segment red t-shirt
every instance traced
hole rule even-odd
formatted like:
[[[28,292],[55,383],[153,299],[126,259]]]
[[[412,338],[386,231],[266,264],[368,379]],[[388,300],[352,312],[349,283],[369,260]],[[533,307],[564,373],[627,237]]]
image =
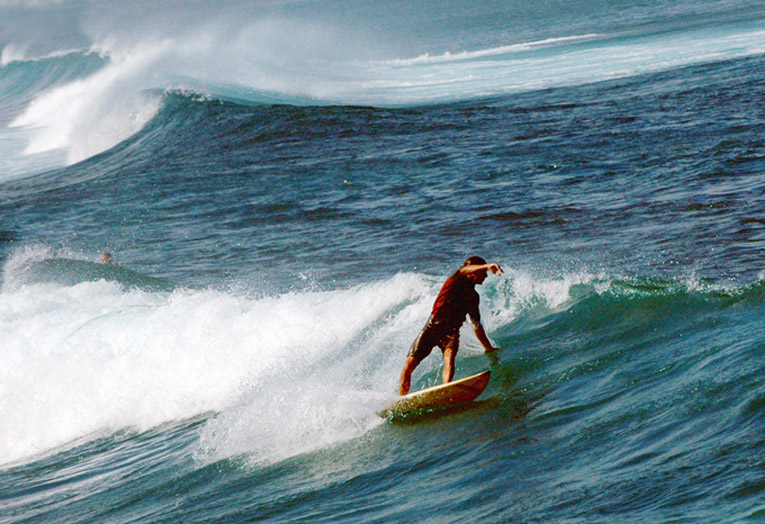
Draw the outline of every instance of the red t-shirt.
[[[479,301],[479,296],[475,289],[475,285],[465,276],[460,274],[459,269],[449,277],[442,287],[434,303],[429,324],[445,331],[457,331],[461,326],[468,314],[474,324],[480,322]]]

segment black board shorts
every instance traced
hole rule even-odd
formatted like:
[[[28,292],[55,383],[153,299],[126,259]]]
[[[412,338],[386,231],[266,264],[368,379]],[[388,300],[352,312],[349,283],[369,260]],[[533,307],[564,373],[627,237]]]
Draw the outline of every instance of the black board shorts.
[[[449,347],[456,351],[459,346],[459,328],[446,330],[432,323],[430,318],[425,326],[413,343],[407,355],[413,357],[419,362],[427,357],[432,351],[433,347],[438,346],[444,353]]]

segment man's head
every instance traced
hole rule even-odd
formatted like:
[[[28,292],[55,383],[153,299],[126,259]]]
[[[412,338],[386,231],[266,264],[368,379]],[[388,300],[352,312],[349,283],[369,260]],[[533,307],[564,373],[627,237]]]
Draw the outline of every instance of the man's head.
[[[468,279],[475,284],[479,285],[483,283],[487,276],[487,271],[488,270],[484,269],[473,273],[469,273],[467,276]],[[467,259],[463,265],[464,266],[486,265],[487,264],[486,260],[479,256],[472,256]]]
[[[464,262],[463,266],[474,265],[483,265],[487,264],[486,260],[479,256],[471,256]]]

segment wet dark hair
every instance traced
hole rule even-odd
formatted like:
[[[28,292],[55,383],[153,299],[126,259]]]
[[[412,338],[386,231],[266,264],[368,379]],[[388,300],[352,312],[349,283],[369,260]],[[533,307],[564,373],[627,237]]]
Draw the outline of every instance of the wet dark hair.
[[[487,264],[486,260],[479,256],[472,256],[467,259],[463,265],[463,266],[474,265],[483,265]]]

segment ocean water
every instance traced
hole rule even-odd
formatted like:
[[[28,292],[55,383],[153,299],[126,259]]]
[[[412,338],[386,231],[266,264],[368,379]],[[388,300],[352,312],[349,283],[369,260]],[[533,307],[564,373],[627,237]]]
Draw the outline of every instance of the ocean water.
[[[0,3],[0,522],[679,522],[765,523],[765,6],[750,0],[383,2],[324,1],[198,2],[24,1]],[[484,325],[500,351],[486,356],[470,330],[463,332],[456,377],[491,369],[491,382],[476,403],[453,409],[387,421],[376,414],[394,398],[406,351],[424,323],[443,279],[473,253],[501,264],[506,272],[479,287]],[[414,372],[413,390],[438,384],[442,362],[435,353]],[[112,252],[116,266],[97,263],[102,251]]]

